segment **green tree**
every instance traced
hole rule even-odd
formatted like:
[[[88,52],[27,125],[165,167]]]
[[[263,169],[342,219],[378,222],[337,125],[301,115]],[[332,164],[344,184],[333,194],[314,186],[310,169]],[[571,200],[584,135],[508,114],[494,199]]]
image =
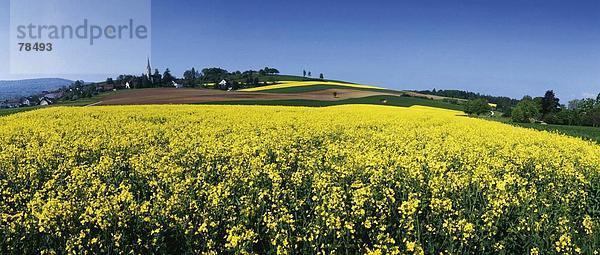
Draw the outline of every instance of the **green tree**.
[[[142,75],[141,78],[141,86],[142,88],[146,88],[151,87],[151,83],[146,75]]]
[[[562,109],[562,110],[556,113],[551,113],[547,115],[544,121],[551,124],[568,125],[580,125],[581,121],[578,113],[576,110]]]
[[[156,70],[155,68],[154,74],[152,76],[153,82],[157,84],[163,83],[162,82],[162,76],[157,68]]]
[[[164,73],[162,79],[163,83],[168,86],[175,80],[175,77],[171,75],[169,68],[167,68]]]
[[[600,104],[596,103],[596,101],[590,98],[580,99],[577,105],[577,109],[580,111],[585,112],[590,110],[597,106],[600,106]]]
[[[530,123],[533,119],[537,119],[539,116],[541,108],[539,104],[535,100],[528,96],[525,96],[517,105],[513,110],[511,115],[514,122],[525,123]]]
[[[480,98],[481,99],[476,99],[468,101],[465,105],[465,110],[463,111],[467,114],[472,115],[482,115],[482,114],[490,112],[493,108],[491,107],[486,99]]]
[[[275,74],[279,74],[280,73],[278,69],[266,67],[264,69],[260,70],[259,69],[259,74],[262,76]]]
[[[588,121],[588,125],[595,127],[600,127],[600,106],[598,106],[587,112],[586,117]]]
[[[323,73],[320,73],[320,79],[324,79],[324,77]]]
[[[547,90],[545,94],[541,99],[541,112],[543,117],[551,113],[555,113],[559,111],[560,111],[560,107],[559,100],[555,95],[553,91],[554,90]]]
[[[203,80],[207,82],[218,83],[222,80],[228,78],[226,77],[230,74],[227,70],[219,68],[213,68],[204,68],[202,71],[203,76]]]
[[[197,76],[197,72],[196,72],[195,68],[190,69],[192,70],[186,70],[183,75],[184,79],[188,85],[193,87],[195,85],[195,81]]]

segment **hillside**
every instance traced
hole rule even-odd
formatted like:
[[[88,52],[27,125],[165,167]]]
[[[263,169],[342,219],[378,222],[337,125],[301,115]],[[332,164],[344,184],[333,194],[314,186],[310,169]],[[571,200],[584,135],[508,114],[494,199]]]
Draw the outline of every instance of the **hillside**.
[[[370,85],[358,84],[346,82],[322,80],[312,81],[278,80],[274,84],[228,91],[218,89],[186,88],[179,89],[171,88],[154,88],[123,90],[100,98],[96,105],[129,105],[152,104],[235,104],[311,106],[327,106],[349,104],[369,104],[399,106],[405,107],[415,105],[429,106],[447,109],[462,110],[462,106],[445,102],[442,97],[423,95],[417,93],[392,90]],[[281,78],[288,78],[291,76],[269,76]]]
[[[73,81],[65,79],[57,78],[43,78],[39,79],[10,80],[4,80],[0,81],[0,100],[4,100],[14,98],[29,96],[40,93],[44,91],[52,91],[60,88],[64,86],[67,86],[73,83]]]
[[[180,89],[170,88],[150,88],[144,89],[123,90],[113,94],[102,97],[99,104],[108,105],[151,104],[183,104],[206,103],[215,103],[223,101],[246,101],[281,100],[307,100],[330,101],[336,101],[354,98],[361,98],[370,96],[387,95],[394,96],[394,94],[384,92],[357,90],[347,88],[334,90],[330,89],[309,91],[298,93],[276,93],[258,92],[236,91],[227,91],[215,89],[209,89],[187,88]]]
[[[252,100],[207,102],[201,104],[245,105],[261,105],[286,106],[324,107],[342,105],[357,105],[355,104],[372,105],[393,106],[400,107],[423,106],[442,109],[453,110],[460,112],[463,110],[463,106],[452,104],[437,100],[433,100],[416,97],[401,96],[393,95],[373,95],[364,97],[343,99],[341,100],[330,100],[326,101],[322,100],[293,99],[285,100]]]
[[[259,86],[229,91],[200,85],[202,82],[196,84],[196,88],[186,88],[162,87],[125,89],[122,84],[115,92],[112,86],[107,90],[96,90],[107,85],[106,82],[83,84],[76,90],[55,102],[59,106],[127,105],[170,104],[217,104],[228,105],[232,104],[249,105],[309,106],[316,107],[352,104],[367,104],[406,107],[417,105],[456,110],[462,110],[462,105],[449,103],[443,97],[420,94],[415,92],[391,90],[376,86],[340,81],[317,79],[288,75],[266,75],[261,77]],[[38,107],[23,107],[16,109],[0,109],[0,115],[8,115],[18,112],[38,109]],[[177,82],[184,83],[185,79]],[[65,83],[70,81],[64,80]],[[86,91],[91,93],[85,94]]]
[[[498,111],[505,113],[509,113],[515,105],[516,106],[519,100],[503,96],[496,96],[488,95],[472,92],[460,90],[438,90],[435,89],[431,90],[426,90],[418,91],[418,93],[429,95],[439,96],[446,97],[454,98],[462,100],[472,100],[482,98],[486,100],[490,103],[495,104]]]
[[[277,82],[277,84],[256,87],[244,89],[239,90],[241,91],[256,92],[254,91],[267,92],[283,93],[294,92],[303,92],[320,90],[329,89],[359,89],[380,91],[385,89],[379,87],[368,85],[357,84],[344,82],[338,82],[322,80],[312,81],[293,81],[283,80]]]

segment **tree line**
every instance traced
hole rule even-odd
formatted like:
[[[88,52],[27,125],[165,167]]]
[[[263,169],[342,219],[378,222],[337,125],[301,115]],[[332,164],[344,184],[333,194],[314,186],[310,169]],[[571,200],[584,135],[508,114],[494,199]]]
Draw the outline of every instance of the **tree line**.
[[[553,91],[549,89],[543,97],[539,97],[533,98],[529,96],[524,96],[512,111],[512,120],[515,122],[525,123],[536,122],[543,122],[551,124],[568,125],[574,125],[600,127],[600,93],[595,99],[591,98],[578,99],[570,101],[567,106],[560,104],[560,99],[556,97]]]
[[[600,127],[600,94],[595,98],[588,98],[572,100],[566,105],[560,103],[553,90],[549,90],[545,92],[544,96],[538,97],[524,96],[521,100],[513,99],[508,97],[484,95],[477,93],[459,90],[423,90],[418,92],[424,94],[434,95],[452,98],[450,103],[461,104],[464,108],[464,112],[470,115],[481,115],[490,113],[494,110],[502,113],[503,117],[510,117],[513,122],[522,123],[542,122],[550,124],[588,126]],[[469,101],[463,102],[457,101],[456,99],[464,99]],[[495,109],[489,103],[497,105]]]
[[[172,87],[174,82],[181,83],[186,87],[207,87],[221,89],[236,89],[246,87],[251,87],[265,85],[276,80],[273,76],[280,73],[278,69],[268,67],[258,70],[236,71],[230,72],[225,69],[214,67],[197,70],[194,68],[184,71],[183,77],[179,78],[173,75],[168,67],[162,74],[157,68],[152,75],[143,74],[139,76],[131,75],[119,75],[116,79],[108,78],[106,84],[114,85],[116,89],[125,89],[127,83],[131,89],[140,88],[167,87]],[[218,84],[225,79],[226,85]]]
[[[460,90],[438,90],[434,89],[432,90],[428,90],[416,91],[423,94],[433,95],[452,98],[463,99],[472,101],[477,99],[485,99],[487,102],[483,105],[480,100],[479,101],[477,107],[485,107],[488,103],[497,104],[496,110],[500,112],[505,116],[510,116],[513,108],[518,104],[519,100],[503,96],[496,96],[486,95],[478,93]]]
[[[156,68],[152,75],[142,74],[138,76],[132,75],[121,75],[115,78],[108,78],[105,84],[114,85],[114,89],[125,89],[128,83],[130,88],[134,89],[137,88],[172,87],[174,81],[181,84],[185,87],[195,88],[197,87],[221,89],[226,90],[237,89],[268,85],[278,82],[281,77],[279,77],[280,71],[275,68],[268,67],[258,70],[236,71],[229,71],[225,69],[216,67],[199,69],[193,68],[185,70],[181,78],[175,77],[168,68],[162,73]],[[303,69],[303,76],[299,80],[317,80],[317,78],[312,78],[312,73]],[[323,80],[325,75],[321,72],[318,79]],[[225,84],[221,83],[225,80]],[[295,77],[292,79],[299,79]]]

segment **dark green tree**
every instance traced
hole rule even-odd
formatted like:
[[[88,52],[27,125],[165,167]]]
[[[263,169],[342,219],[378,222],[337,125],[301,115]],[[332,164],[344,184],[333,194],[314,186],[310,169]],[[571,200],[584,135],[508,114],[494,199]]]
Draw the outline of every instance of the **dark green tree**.
[[[594,127],[600,127],[600,106],[596,106],[598,107],[595,107],[591,110],[586,113],[587,124]]]
[[[171,85],[171,84],[175,79],[174,75],[173,77],[169,69],[168,67],[163,74],[162,80],[163,84],[167,86]]]
[[[555,95],[553,91],[554,90],[548,90],[545,94],[541,99],[541,112],[543,117],[551,113],[556,113],[556,112],[560,111],[560,107],[559,100]]]
[[[156,70],[155,68],[154,74],[152,76],[153,82],[157,84],[163,83],[162,82],[162,76],[157,68]]]
[[[146,75],[142,75],[141,78],[141,86],[142,88],[146,88],[151,87],[151,83],[147,76]]]
[[[489,113],[492,109],[487,100],[482,98],[471,100],[465,104],[465,108],[464,112],[467,114],[472,115],[481,115],[487,113]]]
[[[185,80],[187,85],[193,87],[194,87],[197,75],[195,68],[190,69],[192,70],[186,70],[183,75],[184,80]]]
[[[203,80],[207,82],[218,83],[222,80],[228,78],[229,73],[226,69],[216,68],[212,67],[214,68],[205,68],[202,70]]]

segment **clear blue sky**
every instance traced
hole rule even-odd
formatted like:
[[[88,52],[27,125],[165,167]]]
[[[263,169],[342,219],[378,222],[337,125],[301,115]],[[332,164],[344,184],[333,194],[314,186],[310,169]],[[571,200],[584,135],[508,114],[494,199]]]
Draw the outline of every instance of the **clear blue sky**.
[[[152,60],[154,67],[161,69],[168,67],[179,77],[186,68],[215,66],[231,70],[259,69],[265,66],[275,67],[284,73],[299,74],[305,69],[317,74],[323,72],[327,78],[347,80],[399,89],[460,89],[519,98],[525,94],[540,95],[547,89],[554,89],[563,100],[600,93],[600,1],[533,0],[525,1],[503,0],[453,1],[442,0],[386,1],[307,1],[194,0],[166,1],[154,0],[152,6]],[[9,0],[0,0],[0,79],[28,78],[8,75],[8,42]],[[100,80],[102,76],[75,76],[65,77],[73,79]],[[140,73],[145,69],[145,59],[140,59]]]

